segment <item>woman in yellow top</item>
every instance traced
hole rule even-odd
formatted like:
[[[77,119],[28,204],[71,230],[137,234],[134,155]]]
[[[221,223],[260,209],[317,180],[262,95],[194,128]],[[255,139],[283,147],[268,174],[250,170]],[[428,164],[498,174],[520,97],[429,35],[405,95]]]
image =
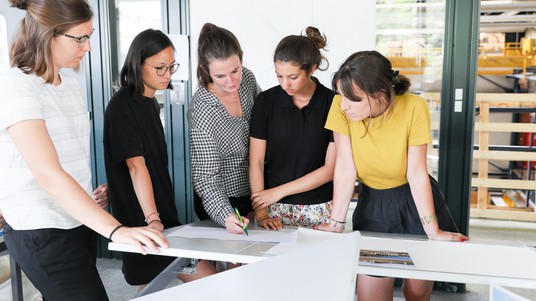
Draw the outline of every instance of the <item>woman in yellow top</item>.
[[[430,117],[425,101],[420,97],[407,93],[410,86],[409,79],[393,71],[390,61],[376,51],[363,51],[352,54],[334,75],[332,83],[334,89],[339,95],[335,96],[327,119],[326,128],[333,131],[337,154],[335,168],[333,206],[330,222],[316,227],[321,230],[339,232],[344,230],[344,222],[353,191],[356,177],[362,185],[357,207],[353,215],[353,230],[424,235],[431,239],[462,241],[469,239],[458,232],[436,182],[428,175],[426,161],[427,145],[430,141]],[[392,300],[394,279],[358,275],[358,297],[359,301],[374,300]],[[406,300],[429,300],[433,286],[433,281],[406,279],[403,286],[403,292]]]

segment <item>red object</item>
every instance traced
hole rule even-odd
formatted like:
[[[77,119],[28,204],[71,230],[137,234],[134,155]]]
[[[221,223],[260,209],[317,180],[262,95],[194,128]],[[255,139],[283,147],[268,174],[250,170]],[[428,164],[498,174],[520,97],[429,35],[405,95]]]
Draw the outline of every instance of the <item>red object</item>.
[[[520,140],[519,138],[520,145],[529,146],[530,144],[530,134],[532,133],[520,133]],[[536,147],[536,133],[533,133],[532,138],[532,146],[535,147]],[[536,162],[532,161],[529,163],[531,164],[530,167],[532,170],[536,170]],[[523,168],[526,169],[527,167],[528,162],[524,162],[523,164]]]

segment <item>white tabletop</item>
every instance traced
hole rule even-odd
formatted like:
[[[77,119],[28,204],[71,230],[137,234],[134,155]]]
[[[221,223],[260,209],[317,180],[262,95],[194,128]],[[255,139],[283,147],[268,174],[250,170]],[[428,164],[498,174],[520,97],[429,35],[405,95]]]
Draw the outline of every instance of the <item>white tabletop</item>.
[[[164,230],[169,243],[169,248],[160,248],[158,255],[199,259],[243,263],[250,263],[274,256],[265,253],[278,243],[265,243],[250,241],[238,241],[196,238],[191,238],[172,236],[168,236],[181,226]],[[135,247],[128,245],[110,242],[108,250],[117,251],[140,253]],[[206,221],[192,224],[192,225],[213,226],[216,224]],[[252,225],[248,229],[258,228]],[[148,250],[147,248],[148,254],[155,254]]]
[[[387,237],[380,237],[368,236],[368,233],[362,233],[360,249],[389,250],[409,253],[414,263],[414,267],[386,265],[379,264],[372,266],[359,265],[357,269],[359,274],[444,281],[460,283],[471,283],[515,287],[536,288],[536,250],[533,246],[521,244],[509,245],[504,242],[469,241],[461,243],[457,242],[438,241]]]
[[[372,266],[358,265],[357,257],[354,263],[357,273],[371,275],[444,281],[459,283],[471,283],[515,287],[536,288],[536,248],[529,245],[509,245],[505,242],[481,242],[475,241],[461,242],[433,241],[415,237],[399,237],[384,235],[380,237],[369,233],[362,233],[361,239],[356,243],[359,249],[386,250],[409,253],[415,265],[411,267],[398,265],[377,264]],[[251,263],[276,256],[266,253],[277,243],[265,243],[177,237],[169,237],[170,248],[161,250],[161,255],[233,262]],[[109,243],[109,250],[137,252],[133,247],[113,243]],[[317,263],[330,258],[327,254],[325,258],[318,258]]]
[[[216,300],[238,300],[253,296],[256,301],[290,300],[328,300],[349,301],[354,300],[355,290],[355,268],[349,263],[360,254],[356,243],[359,239],[359,233],[355,232],[350,234],[330,236],[333,238],[314,244],[310,244],[299,249],[265,260],[223,272],[194,281],[173,287],[134,299],[138,301],[185,300],[211,301]]]

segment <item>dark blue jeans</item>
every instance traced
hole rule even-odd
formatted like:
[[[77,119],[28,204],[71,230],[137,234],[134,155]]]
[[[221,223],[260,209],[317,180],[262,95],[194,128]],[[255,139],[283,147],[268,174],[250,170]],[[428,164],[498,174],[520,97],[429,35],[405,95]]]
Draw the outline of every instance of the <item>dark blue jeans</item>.
[[[108,297],[96,268],[96,252],[97,234],[85,226],[65,230],[52,228],[32,230],[14,230],[8,224],[4,222],[4,239],[9,252],[33,284],[43,295],[46,301],[74,301],[107,301]]]

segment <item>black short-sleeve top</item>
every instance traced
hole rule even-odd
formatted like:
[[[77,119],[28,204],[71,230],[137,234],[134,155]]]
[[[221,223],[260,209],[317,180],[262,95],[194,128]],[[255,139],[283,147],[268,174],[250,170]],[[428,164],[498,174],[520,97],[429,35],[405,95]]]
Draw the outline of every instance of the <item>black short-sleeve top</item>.
[[[151,178],[156,206],[165,228],[179,225],[177,209],[175,204],[171,180],[168,169],[167,147],[162,122],[160,118],[160,106],[155,98],[144,98],[140,101],[134,99],[131,91],[122,87],[111,99],[106,109],[104,125],[104,155],[107,179],[113,215],[123,224],[127,226],[146,226],[144,216],[135,193],[126,160],[138,156],[143,156]]]
[[[250,124],[250,135],[254,138],[266,140],[267,144],[265,157],[264,176],[265,190],[287,183],[303,176],[325,165],[325,157],[329,143],[333,141],[332,132],[324,128],[328,113],[335,93],[321,84],[317,79],[312,77],[316,84],[316,89],[308,105],[304,106],[301,110],[296,107],[292,99],[279,85],[259,94],[255,101],[252,112]],[[333,183],[329,182],[313,190],[285,197],[279,201],[281,203],[310,205],[331,201],[333,193]]]

